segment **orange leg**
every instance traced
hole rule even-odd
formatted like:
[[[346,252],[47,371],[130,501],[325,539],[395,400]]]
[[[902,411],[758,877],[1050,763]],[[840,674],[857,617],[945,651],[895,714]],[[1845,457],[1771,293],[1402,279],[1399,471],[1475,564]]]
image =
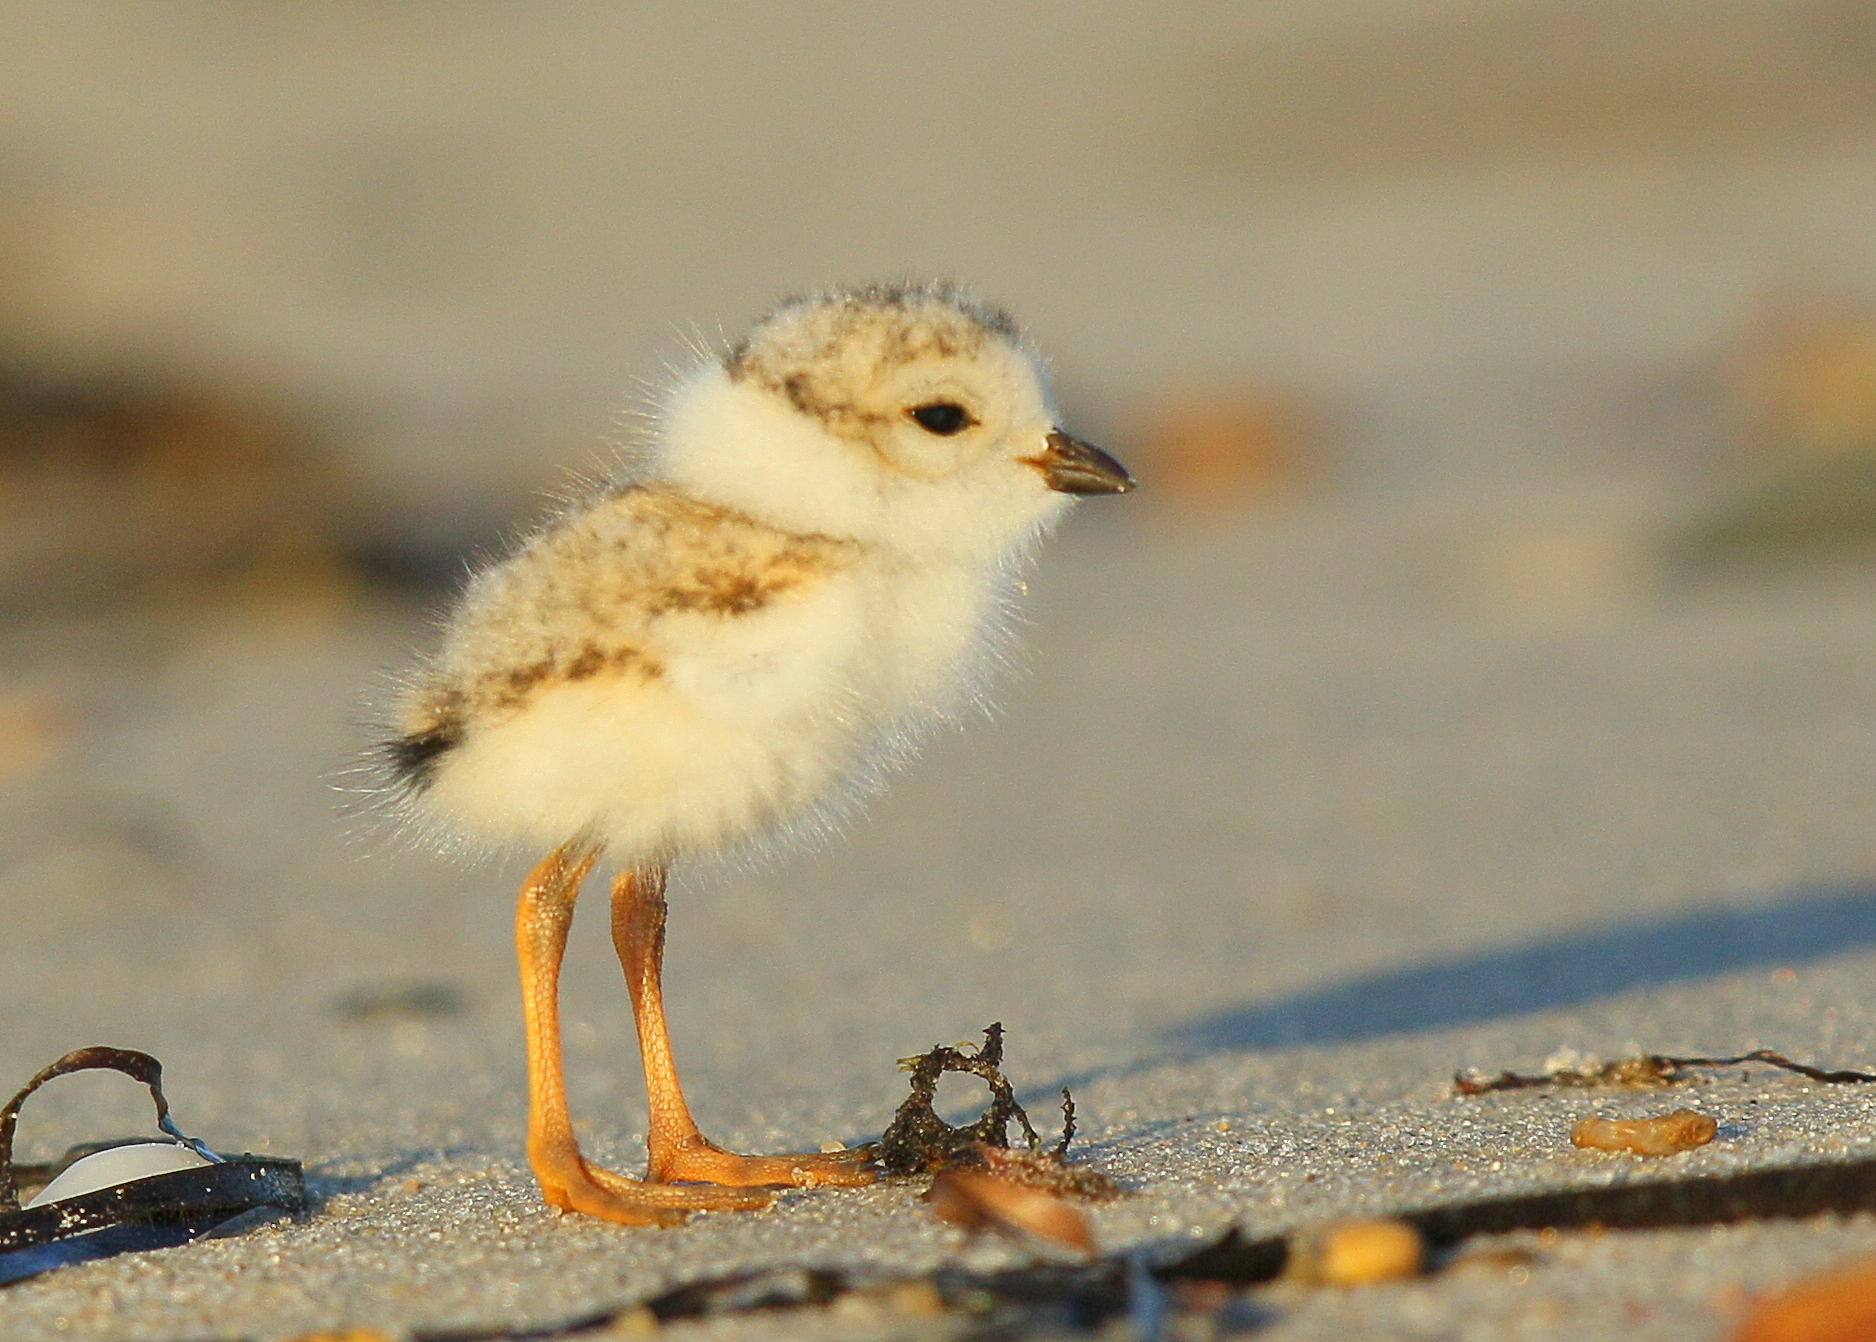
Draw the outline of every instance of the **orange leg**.
[[[677,1075],[663,1009],[661,980],[666,914],[664,870],[622,872],[613,885],[612,934],[631,995],[646,1078],[650,1114],[647,1180],[654,1185],[679,1180],[738,1186],[861,1186],[875,1181],[875,1171],[855,1152],[767,1156],[742,1156],[717,1147],[701,1134],[688,1108]]]
[[[666,1183],[642,1183],[589,1163],[581,1156],[571,1123],[563,1077],[558,1010],[558,981],[569,927],[580,886],[599,854],[597,845],[575,842],[555,851],[534,869],[520,891],[516,927],[528,1062],[530,1095],[528,1157],[548,1204],[631,1225],[668,1225],[682,1220],[688,1211],[758,1208],[769,1204],[769,1195],[750,1191],[672,1186]]]

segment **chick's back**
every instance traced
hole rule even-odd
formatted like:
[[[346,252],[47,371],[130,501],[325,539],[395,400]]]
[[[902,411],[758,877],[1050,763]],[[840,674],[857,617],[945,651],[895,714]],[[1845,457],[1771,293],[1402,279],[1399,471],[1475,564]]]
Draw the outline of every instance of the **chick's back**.
[[[385,750],[392,772],[410,795],[426,794],[434,809],[479,829],[563,838],[604,819],[609,780],[635,775],[640,785],[610,801],[651,813],[721,810],[685,796],[684,781],[733,804],[704,829],[754,824],[789,801],[775,794],[736,805],[737,779],[759,794],[810,788],[834,767],[839,725],[865,715],[841,679],[865,633],[864,595],[853,577],[863,555],[857,542],[781,531],[734,512],[654,487],[621,488],[548,528],[471,583],[450,620],[441,649],[403,697],[399,735]],[[784,767],[757,768],[766,728],[772,749],[792,756]],[[590,805],[573,800],[582,787],[593,796]]]

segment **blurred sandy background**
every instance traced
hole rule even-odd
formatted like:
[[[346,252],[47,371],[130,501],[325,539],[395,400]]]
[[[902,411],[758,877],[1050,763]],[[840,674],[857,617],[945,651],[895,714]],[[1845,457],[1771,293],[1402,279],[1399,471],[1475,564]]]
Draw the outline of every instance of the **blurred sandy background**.
[[[1031,685],[1012,697],[1013,724],[941,755],[862,828],[849,866],[795,867],[707,902],[752,967],[708,978],[676,937],[674,974],[734,1017],[789,994],[871,1021],[808,956],[754,969],[764,934],[809,884],[849,889],[831,907],[862,910],[871,875],[981,846],[994,889],[961,893],[937,963],[958,964],[960,1009],[905,1003],[904,1051],[978,1027],[1039,911],[1086,906],[1123,949],[1066,931],[1042,957],[1092,969],[1151,944],[1155,966],[1042,1011],[1068,1071],[1269,990],[1622,914],[1640,889],[1661,903],[1864,876],[1869,675],[1860,662],[1876,508],[1876,8],[1862,0],[1268,0],[1264,3],[771,4],[67,0],[0,4],[0,883],[11,943],[9,1067],[23,1072],[92,1034],[188,1050],[198,1012],[415,1021],[386,1056],[416,1056],[439,979],[506,1013],[508,876],[342,842],[322,775],[346,759],[376,667],[395,665],[461,564],[604,450],[635,387],[793,291],[831,280],[955,276],[1020,313],[1057,367],[1066,422],[1134,466],[1142,493],[1079,518],[1038,579],[1039,658],[1107,702],[1110,748]],[[1042,861],[1014,868],[1013,790],[1078,800],[1087,890]],[[319,1126],[292,1095],[236,1131],[306,1143]],[[142,974],[174,995],[135,1008],[75,984]],[[729,1074],[790,1031],[693,1044]],[[1155,923],[1145,885],[1157,871],[1193,897]],[[210,1034],[234,1079],[285,1070]],[[889,1101],[888,1042],[850,1065]],[[594,952],[593,989],[612,1030],[623,1002]],[[1095,826],[1102,805],[1155,817],[1141,828]],[[702,1107],[757,1125],[721,1088]],[[1635,798],[1683,806],[1680,829]],[[513,1098],[519,1042],[496,1089]]]
[[[1683,469],[1698,486],[1728,453],[1728,363],[1794,325],[1860,322],[1866,403],[1876,227],[1876,11],[1860,0],[1331,0],[1254,4],[547,4],[81,0],[0,7],[0,365],[27,377],[172,382],[302,426],[356,496],[347,525],[440,537],[513,512],[517,495],[591,452],[631,385],[794,290],[824,281],[909,274],[957,276],[1015,308],[1056,360],[1068,409],[1090,435],[1130,444],[1181,415],[1193,395],[1299,408],[1332,442],[1337,481],[1395,490]]]

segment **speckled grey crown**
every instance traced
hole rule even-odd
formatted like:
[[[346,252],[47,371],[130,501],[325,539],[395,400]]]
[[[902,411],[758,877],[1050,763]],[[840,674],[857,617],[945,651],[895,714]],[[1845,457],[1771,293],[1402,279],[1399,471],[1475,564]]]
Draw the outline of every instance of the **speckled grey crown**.
[[[723,365],[731,380],[760,386],[785,398],[800,412],[820,420],[836,433],[863,434],[884,416],[864,409],[864,389],[910,362],[976,358],[991,341],[1020,347],[1026,343],[1014,320],[1002,309],[981,303],[953,285],[940,283],[925,285],[872,285],[831,290],[787,301],[756,324],[748,335],[724,356]]]

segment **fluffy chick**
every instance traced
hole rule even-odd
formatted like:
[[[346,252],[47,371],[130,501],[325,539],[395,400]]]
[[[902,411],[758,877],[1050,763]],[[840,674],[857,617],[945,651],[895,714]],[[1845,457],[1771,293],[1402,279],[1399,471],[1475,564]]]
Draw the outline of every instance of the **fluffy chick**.
[[[668,1223],[690,1210],[763,1205],[758,1186],[867,1183],[873,1172],[850,1155],[743,1157],[715,1148],[692,1123],[671,1058],[660,993],[665,871],[675,858],[710,852],[810,818],[918,728],[967,696],[1016,564],[1075,494],[1126,492],[1134,482],[1117,461],[1057,429],[1037,357],[1008,317],[947,287],[873,287],[836,291],[783,305],[726,355],[699,368],[667,401],[643,473],[561,518],[469,583],[436,656],[413,681],[385,757],[417,812],[452,829],[554,849],[524,884],[517,919],[530,1070],[530,1160],[550,1204],[630,1223]],[[633,999],[650,1098],[649,1167],[642,1181],[586,1163],[574,1140],[561,1078],[557,1013],[558,969],[579,884],[603,850],[616,863],[612,931]]]

